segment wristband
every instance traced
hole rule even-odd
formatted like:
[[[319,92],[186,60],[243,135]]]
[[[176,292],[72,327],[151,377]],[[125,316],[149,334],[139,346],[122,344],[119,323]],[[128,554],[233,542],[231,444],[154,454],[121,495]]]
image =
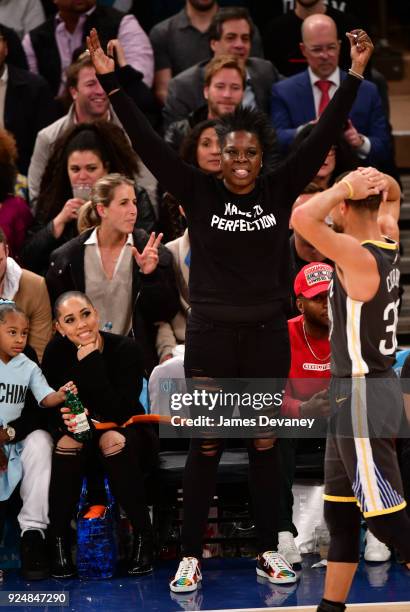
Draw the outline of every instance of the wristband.
[[[347,179],[343,179],[339,182],[346,185],[349,191],[349,193],[347,199],[352,200],[354,195],[354,192],[352,184]]]
[[[348,72],[350,75],[355,77],[361,80],[364,80],[364,76],[356,72],[351,69],[349,69]]]

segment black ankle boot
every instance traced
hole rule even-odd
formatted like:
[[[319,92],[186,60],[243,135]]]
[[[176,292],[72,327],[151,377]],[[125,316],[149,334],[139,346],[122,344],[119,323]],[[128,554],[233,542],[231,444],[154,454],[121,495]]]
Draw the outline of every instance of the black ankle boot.
[[[49,577],[50,573],[48,553],[45,537],[41,529],[28,529],[22,534],[20,542],[21,572],[25,580],[41,580]]]
[[[133,547],[131,559],[129,563],[128,572],[129,575],[141,575],[153,571],[154,551],[153,535],[151,530],[147,531],[139,532],[134,532]]]
[[[55,536],[51,538],[51,575],[56,578],[68,578],[75,575],[75,568],[72,561],[71,550],[66,538],[59,536]]]

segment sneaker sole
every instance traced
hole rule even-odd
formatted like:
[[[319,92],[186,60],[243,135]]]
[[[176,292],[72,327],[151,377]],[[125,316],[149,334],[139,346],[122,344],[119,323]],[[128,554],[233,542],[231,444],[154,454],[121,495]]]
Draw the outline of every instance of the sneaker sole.
[[[51,573],[51,577],[53,578],[64,579],[68,579],[76,576],[76,572],[73,572],[73,573],[61,575],[59,575],[55,573]]]
[[[271,576],[262,570],[258,568],[256,568],[256,572],[258,575],[268,579],[270,583],[277,584],[293,584],[298,581],[297,580],[297,576],[285,578],[275,578]]]
[[[127,574],[131,576],[140,576],[148,574],[153,572],[154,569],[153,566],[150,567],[142,571],[137,571],[127,570]]]
[[[174,586],[170,584],[170,590],[175,593],[186,593],[196,591],[201,581],[198,581],[198,582],[190,586]]]

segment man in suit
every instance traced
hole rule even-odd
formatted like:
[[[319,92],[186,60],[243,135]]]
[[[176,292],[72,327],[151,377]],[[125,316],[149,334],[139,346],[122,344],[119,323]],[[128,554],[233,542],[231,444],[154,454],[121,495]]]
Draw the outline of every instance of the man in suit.
[[[225,55],[232,55],[245,67],[247,77],[243,103],[245,105],[258,108],[267,113],[269,112],[272,84],[279,79],[279,73],[270,62],[259,58],[249,58],[253,34],[253,24],[246,9],[238,7],[228,7],[219,10],[215,15],[209,29],[210,46],[214,56]],[[204,77],[207,61],[198,64],[182,72],[171,80],[169,84],[167,100],[163,110],[165,128],[173,121],[185,118],[188,114],[206,103],[203,92],[204,88]]]
[[[320,115],[346,75],[338,66],[340,47],[335,22],[325,14],[314,14],[303,21],[301,50],[308,63],[308,69],[274,85],[272,89],[272,122],[277,131],[278,140],[284,150],[289,148],[298,130],[307,123],[316,119]],[[392,164],[392,149],[390,128],[376,86],[365,79],[361,85],[357,97],[350,114],[350,119],[344,130],[344,137],[364,163],[386,168]]]
[[[8,54],[8,45],[7,41],[8,31],[4,26],[0,25],[0,127],[4,128],[11,132],[16,140],[18,152],[18,169],[23,174],[27,174],[27,172],[37,133],[57,116],[55,104],[48,86],[43,78],[6,62]]]

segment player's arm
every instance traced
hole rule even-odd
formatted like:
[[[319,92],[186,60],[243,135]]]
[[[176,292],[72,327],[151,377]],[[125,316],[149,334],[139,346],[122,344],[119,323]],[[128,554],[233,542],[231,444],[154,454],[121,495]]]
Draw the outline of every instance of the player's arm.
[[[378,193],[385,188],[385,182],[381,179],[382,175],[376,170],[372,174],[366,168],[366,175],[359,170],[351,173],[344,179],[326,191],[316,194],[304,204],[296,208],[292,214],[291,221],[292,226],[297,231],[320,252],[335,263],[343,275],[343,283],[348,294],[353,300],[368,301],[373,297],[378,288],[379,278],[376,261],[369,251],[363,247],[357,239],[346,234],[337,233],[326,224],[326,218],[336,206],[341,204],[348,198],[356,200],[361,200]]]
[[[380,205],[378,217],[378,224],[382,235],[391,238],[397,242],[399,241],[399,230],[398,223],[400,215],[401,193],[401,189],[399,183],[392,177],[384,173],[384,177],[387,183],[387,193],[386,197]]]

